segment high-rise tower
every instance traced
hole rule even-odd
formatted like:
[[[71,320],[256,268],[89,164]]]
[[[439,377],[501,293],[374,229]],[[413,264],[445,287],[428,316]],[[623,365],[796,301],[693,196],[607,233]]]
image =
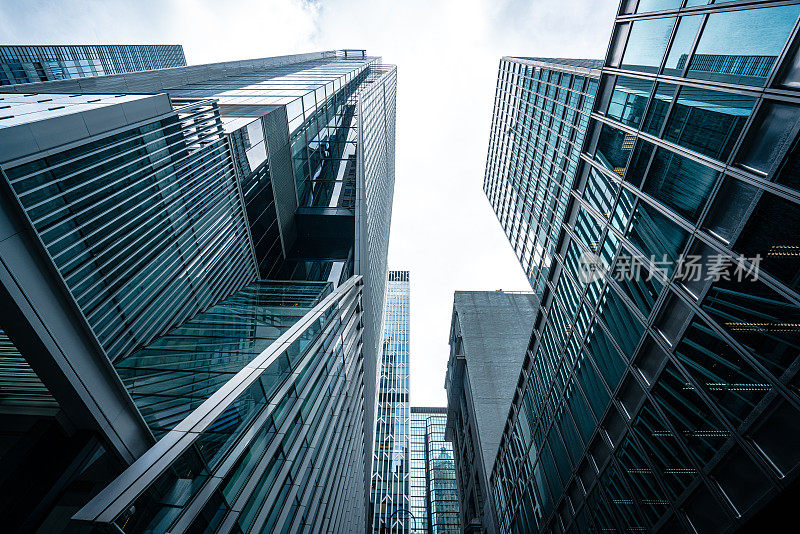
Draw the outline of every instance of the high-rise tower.
[[[46,46],[17,45],[13,46],[0,46],[0,86],[7,85],[32,83],[83,77],[89,77],[130,72],[186,66],[186,61],[182,46],[178,45],[50,45]]]
[[[367,525],[377,362],[386,279],[386,259],[394,180],[395,69],[360,50],[345,50],[7,86],[0,95],[0,153],[3,245],[0,249],[0,325],[5,333],[0,370],[13,395],[2,398],[4,427],[14,429],[2,463],[7,469],[0,481],[5,516],[11,528],[62,531],[69,517],[125,532],[203,530],[220,532],[278,530],[290,525],[313,531],[363,532]]]
[[[543,298],[491,479],[501,532],[584,532],[593,531],[728,532],[793,517],[798,486],[800,407],[797,385],[800,303],[797,287],[800,205],[797,174],[800,121],[797,60],[799,4],[792,2],[622,1],[574,180],[563,205],[564,215],[547,259],[548,273],[536,287]]]
[[[452,443],[444,438],[448,410],[444,407],[412,407],[410,425],[410,502],[412,534],[458,534],[462,533],[459,512],[458,489],[456,485],[456,471]]]
[[[409,427],[410,423],[409,392],[410,279],[408,271],[389,271],[388,280],[381,361],[378,376],[378,399],[372,484],[373,532],[377,534],[404,534],[411,532],[409,490]]]

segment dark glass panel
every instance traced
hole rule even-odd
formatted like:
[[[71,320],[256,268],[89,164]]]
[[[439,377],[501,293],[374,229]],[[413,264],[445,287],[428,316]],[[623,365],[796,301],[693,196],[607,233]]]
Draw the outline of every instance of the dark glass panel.
[[[761,256],[760,267],[792,288],[797,288],[800,283],[800,227],[800,205],[767,192],[763,192],[756,207],[734,245],[734,250],[749,258]]]
[[[676,356],[696,382],[715,403],[734,425],[738,425],[749,415],[753,408],[771,388],[770,384],[759,374],[737,353],[702,322],[696,319],[689,327],[683,339],[674,352]]]
[[[746,166],[760,171],[766,174],[776,166],[794,140],[800,115],[800,106],[791,104],[768,101],[764,101],[759,111],[753,126],[749,129],[749,133],[737,157],[737,161]]]
[[[651,257],[658,261],[667,260],[666,269],[670,276],[678,259],[679,253],[683,250],[688,236],[687,232],[656,210],[640,202],[633,216],[633,221],[628,232],[629,238],[642,252],[647,257]]]
[[[597,145],[595,156],[595,161],[597,161],[606,168],[622,176],[625,170],[635,140],[635,136],[617,129],[607,124],[603,124]]]
[[[690,453],[702,464],[708,462],[729,436],[729,432],[710,409],[691,383],[683,377],[674,364],[668,363],[662,372],[652,391],[653,397],[658,403],[672,425],[686,444]]]
[[[755,103],[755,97],[739,95],[692,87],[682,87],[664,132],[664,138],[692,150],[721,161],[726,161],[735,142]]]
[[[660,135],[663,124],[672,101],[677,89],[676,85],[668,83],[658,83],[657,87],[650,104],[645,121],[642,127],[642,131],[654,135]]]
[[[641,122],[644,113],[644,109],[648,101],[653,84],[652,80],[642,80],[642,79],[618,76],[606,115],[632,127],[637,128]]]
[[[706,166],[662,148],[658,148],[643,187],[643,191],[651,195],[693,222],[697,222],[698,218],[715,183],[718,173],[714,170]]]

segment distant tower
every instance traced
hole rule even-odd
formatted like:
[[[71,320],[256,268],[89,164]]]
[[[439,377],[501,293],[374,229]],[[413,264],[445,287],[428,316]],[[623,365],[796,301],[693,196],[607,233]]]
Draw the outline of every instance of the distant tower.
[[[373,533],[404,534],[409,532],[409,368],[409,271],[389,271],[388,278],[381,363],[378,372],[378,397],[373,470],[372,479]]]

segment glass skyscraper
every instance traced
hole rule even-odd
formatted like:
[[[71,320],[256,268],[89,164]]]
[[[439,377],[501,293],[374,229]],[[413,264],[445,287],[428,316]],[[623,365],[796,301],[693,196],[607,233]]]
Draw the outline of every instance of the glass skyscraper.
[[[541,294],[550,271],[559,231],[564,219],[570,190],[573,185],[581,148],[593,105],[602,61],[593,60],[503,57],[500,62],[484,183],[484,190],[532,286]]]
[[[20,45],[16,46],[0,46],[0,86],[123,73],[130,72],[186,66],[186,59],[181,45],[61,45],[35,46]]]
[[[396,69],[359,49],[335,51],[8,86],[0,94],[0,148],[2,235],[0,282],[0,370],[4,389],[14,393],[0,400],[2,424],[10,431],[1,459],[8,468],[0,483],[7,528],[60,532],[78,527],[74,520],[123,532],[245,532],[286,530],[364,532],[372,520],[369,511],[377,364],[386,282],[386,258],[394,181],[394,122]]]
[[[458,493],[452,443],[445,439],[447,408],[415,407],[411,406],[410,433],[410,510],[413,517],[410,521],[410,533],[419,534],[461,534]]]
[[[409,387],[410,282],[409,271],[388,271],[388,280],[381,360],[378,376],[377,416],[375,434],[374,462],[372,472],[372,506],[374,513],[372,533],[405,534],[411,532],[409,489]]]
[[[717,533],[741,529],[767,529],[794,521],[800,459],[800,398],[797,387],[800,305],[798,289],[800,202],[798,194],[798,129],[800,122],[797,26],[800,7],[796,2],[708,2],[691,0],[626,0],[620,5],[576,173],[541,291],[542,302],[491,479],[501,532],[580,532],[637,531]]]

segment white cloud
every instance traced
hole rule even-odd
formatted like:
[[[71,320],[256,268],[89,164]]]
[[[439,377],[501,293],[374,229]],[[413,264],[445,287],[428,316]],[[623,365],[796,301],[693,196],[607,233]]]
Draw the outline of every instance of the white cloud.
[[[482,185],[498,62],[502,55],[601,58],[605,53],[617,1],[565,0],[403,0],[321,0],[317,2],[280,0],[172,0],[131,2],[103,0],[65,2],[0,0],[0,40],[3,44],[58,43],[183,43],[190,64],[340,48],[364,48],[398,67],[397,172],[390,251],[390,269],[411,269],[411,398],[414,405],[445,405],[444,381],[453,290],[530,289],[482,190]]]

